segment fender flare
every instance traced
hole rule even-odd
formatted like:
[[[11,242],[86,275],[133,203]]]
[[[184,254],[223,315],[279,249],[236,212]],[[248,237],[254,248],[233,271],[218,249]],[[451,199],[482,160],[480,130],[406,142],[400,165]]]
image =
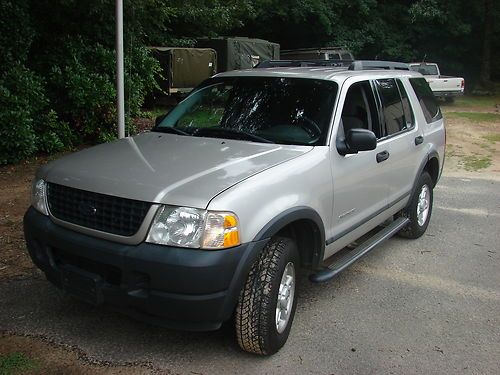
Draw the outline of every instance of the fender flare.
[[[414,197],[416,187],[418,180],[425,169],[425,168],[427,164],[432,158],[436,158],[438,161],[438,165],[439,163],[439,154],[435,151],[431,151],[427,156],[421,163],[419,167],[418,171],[414,179],[410,195],[410,199],[407,206],[410,205],[413,195]]]
[[[316,242],[313,250],[312,263],[312,267],[316,266],[322,262],[325,249],[325,227],[322,219],[318,212],[311,207],[303,206],[298,206],[286,210],[281,213],[268,222],[259,232],[252,241],[258,241],[271,238],[274,235],[289,224],[298,220],[309,220],[315,223],[318,230],[319,239]]]

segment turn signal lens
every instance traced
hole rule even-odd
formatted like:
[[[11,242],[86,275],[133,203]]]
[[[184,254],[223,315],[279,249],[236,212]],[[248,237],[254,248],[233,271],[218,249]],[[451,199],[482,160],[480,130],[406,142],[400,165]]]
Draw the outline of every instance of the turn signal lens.
[[[202,248],[207,249],[220,249],[232,247],[240,245],[239,231],[238,226],[238,219],[235,214],[228,212],[208,212],[206,217]]]
[[[239,233],[238,229],[236,228],[232,228],[224,233],[224,246],[225,248],[232,247],[236,246],[240,244]]]

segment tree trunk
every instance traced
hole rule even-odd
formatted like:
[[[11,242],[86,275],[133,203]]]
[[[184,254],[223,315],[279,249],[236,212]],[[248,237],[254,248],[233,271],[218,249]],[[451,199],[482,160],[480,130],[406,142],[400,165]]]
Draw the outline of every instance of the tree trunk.
[[[480,74],[480,84],[485,87],[485,88],[489,86],[491,79],[491,40],[493,25],[493,0],[484,0],[484,35],[482,57],[481,69]]]

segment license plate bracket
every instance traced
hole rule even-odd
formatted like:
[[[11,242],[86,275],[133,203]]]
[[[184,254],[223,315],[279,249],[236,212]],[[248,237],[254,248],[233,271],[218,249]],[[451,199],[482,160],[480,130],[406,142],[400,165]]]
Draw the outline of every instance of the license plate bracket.
[[[102,288],[103,280],[101,276],[95,274],[70,265],[61,266],[61,274],[63,289],[69,294],[83,301],[96,305],[103,304]]]

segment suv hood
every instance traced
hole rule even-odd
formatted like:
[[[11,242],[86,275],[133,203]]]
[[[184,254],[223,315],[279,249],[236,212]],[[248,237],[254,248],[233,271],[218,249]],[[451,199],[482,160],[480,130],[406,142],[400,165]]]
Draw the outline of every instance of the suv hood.
[[[304,146],[294,146],[258,143],[235,140],[184,136],[151,132],[90,148],[64,157],[49,164],[40,170],[38,177],[54,183],[89,191],[143,201],[201,208],[205,208],[213,197],[237,183],[257,173],[310,151],[314,147]]]

